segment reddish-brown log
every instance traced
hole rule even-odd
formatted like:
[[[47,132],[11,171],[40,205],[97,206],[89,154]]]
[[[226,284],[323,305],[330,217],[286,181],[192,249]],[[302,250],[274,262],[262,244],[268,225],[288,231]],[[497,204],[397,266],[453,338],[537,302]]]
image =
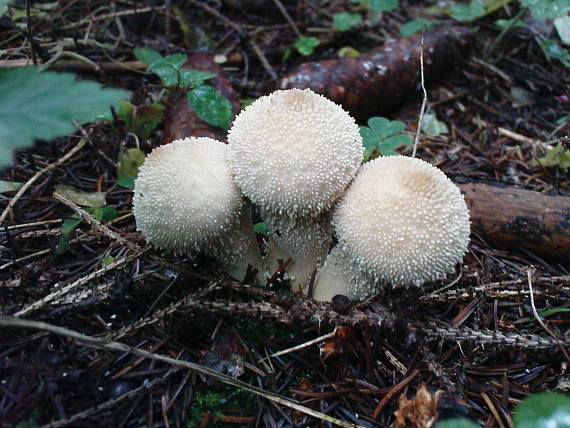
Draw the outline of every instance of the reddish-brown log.
[[[191,136],[198,137],[208,137],[224,141],[226,137],[226,130],[221,128],[210,125],[204,121],[189,107],[186,94],[187,90],[178,89],[171,91],[167,101],[166,106],[163,135],[161,143],[166,144],[175,140]],[[209,81],[208,83],[214,86],[232,105],[232,110],[235,116],[240,110],[240,105],[237,94],[231,83],[222,70],[214,61],[212,56],[207,54],[197,53],[189,56],[182,68],[198,70],[211,73],[215,73],[216,77]]]
[[[356,58],[335,59],[316,62],[303,63],[285,76],[282,82],[282,88],[309,88],[340,104],[361,122],[372,116],[397,106],[419,83],[421,34],[409,38],[388,40],[384,45]],[[424,73],[425,81],[435,80],[461,58],[465,58],[474,40],[475,33],[470,29],[462,27],[451,27],[447,26],[425,33],[423,48],[424,56]]]
[[[564,262],[570,262],[570,197],[545,195],[537,192],[510,187],[477,183],[459,184],[470,212],[472,225],[472,229],[481,235],[487,242],[500,248],[525,249],[543,257]]]

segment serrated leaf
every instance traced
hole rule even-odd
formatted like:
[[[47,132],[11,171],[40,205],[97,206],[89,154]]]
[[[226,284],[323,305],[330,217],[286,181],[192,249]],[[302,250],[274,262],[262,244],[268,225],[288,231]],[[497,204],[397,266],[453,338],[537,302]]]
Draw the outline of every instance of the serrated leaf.
[[[1,180],[0,181],[0,193],[6,193],[16,191],[20,189],[23,185],[23,183],[16,182],[12,182]]]
[[[479,425],[467,419],[463,418],[459,419],[458,417],[453,419],[449,419],[438,423],[434,428],[480,428]]]
[[[64,73],[42,72],[36,67],[24,67],[26,68],[0,70],[0,167],[10,163],[12,150],[29,146],[38,138],[47,140],[70,133],[74,130],[74,122],[85,123],[109,108],[120,100],[128,97],[128,92],[115,89],[104,89],[97,83],[90,81],[76,81],[74,74]]]
[[[314,50],[320,43],[318,39],[314,37],[302,37],[293,45],[301,55],[307,56],[313,54]]]
[[[212,125],[227,128],[233,116],[231,105],[228,100],[219,93],[214,87],[207,85],[201,85],[192,90],[188,94],[188,101],[190,106],[198,115],[203,120]]]
[[[197,70],[185,69],[180,69],[180,86],[184,88],[192,88],[203,84],[205,81],[216,77],[216,73],[209,73]]]
[[[451,17],[459,21],[468,22],[472,21],[485,15],[486,12],[484,3],[480,0],[473,0],[468,4],[456,4],[451,7]]]
[[[65,219],[62,224],[60,236],[55,251],[57,255],[61,255],[65,253],[70,250],[69,243],[70,238],[73,232],[76,228],[84,219],[76,217],[71,219]]]
[[[566,0],[520,0],[521,5],[529,8],[534,18],[540,21],[557,18],[566,15],[570,10],[570,3]]]
[[[381,12],[390,11],[396,9],[398,6],[398,0],[369,0],[368,4],[368,8],[373,11],[377,12]]]
[[[361,15],[357,13],[350,13],[344,12],[342,13],[338,13],[334,14],[333,19],[333,27],[340,31],[346,31],[353,27],[353,26],[357,25],[361,23],[362,19]]]
[[[101,207],[106,205],[106,192],[86,192],[76,188],[72,186],[62,185],[56,185],[55,190],[78,205],[82,206],[91,207]]]
[[[432,137],[448,133],[448,129],[445,123],[438,120],[435,115],[431,114],[425,114],[423,118],[422,125],[422,131],[427,135]]]
[[[547,392],[535,394],[524,400],[515,410],[514,417],[514,421],[517,428],[570,428],[570,398],[561,394]]]
[[[545,167],[553,167],[557,166],[562,168],[566,168],[570,167],[570,152],[564,148],[562,144],[558,144],[546,153],[544,157],[538,159],[537,162],[530,163],[535,166],[539,164]]]
[[[174,54],[163,58],[151,64],[147,69],[147,71],[152,72],[158,76],[165,87],[175,87],[179,85],[179,80],[180,76],[179,71],[187,58],[184,54]]]
[[[144,163],[145,155],[140,149],[135,148],[131,148],[126,150],[122,150],[119,154],[117,173],[117,184],[128,189],[134,189],[134,182],[138,174],[139,167]]]
[[[150,49],[142,48],[133,49],[133,53],[136,59],[148,66],[150,66],[164,57],[158,52]]]

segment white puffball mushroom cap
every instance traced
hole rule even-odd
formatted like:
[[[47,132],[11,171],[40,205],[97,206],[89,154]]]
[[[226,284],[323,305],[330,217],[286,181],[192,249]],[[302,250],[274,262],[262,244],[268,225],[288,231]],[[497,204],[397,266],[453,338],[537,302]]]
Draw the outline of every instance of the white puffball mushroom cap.
[[[439,169],[420,159],[403,156],[392,156],[379,158],[363,165],[343,199],[339,203],[333,217],[333,222],[341,250],[367,277],[379,283],[408,286],[439,279],[452,272],[467,250],[470,232],[469,212],[459,188]],[[365,296],[371,290],[359,290],[358,294]]]
[[[233,227],[238,220],[242,205],[242,199],[239,190],[233,181],[226,161],[227,145],[218,141],[204,137],[198,138],[193,137],[175,141],[154,149],[147,157],[140,169],[135,183],[133,207],[137,227],[148,240],[160,248],[178,250],[188,253],[196,251],[205,244]]]
[[[324,97],[309,90],[290,89],[276,91],[267,96],[260,97],[237,116],[228,134],[230,164],[238,185],[246,196],[263,209],[293,218],[305,216],[315,216],[331,207],[343,193],[346,187],[354,177],[362,161],[363,151],[359,129],[352,117],[338,105]]]

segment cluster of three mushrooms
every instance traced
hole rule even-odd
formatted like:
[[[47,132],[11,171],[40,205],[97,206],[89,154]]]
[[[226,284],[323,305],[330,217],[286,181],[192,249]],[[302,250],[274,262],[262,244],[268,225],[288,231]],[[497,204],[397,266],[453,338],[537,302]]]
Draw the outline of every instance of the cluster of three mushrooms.
[[[308,90],[293,90],[275,92],[254,102],[238,115],[228,135],[228,146],[205,139],[189,139],[176,142],[153,151],[141,169],[135,188],[134,209],[138,227],[148,239],[163,248],[173,248],[191,252],[201,249],[217,257],[234,277],[241,279],[248,263],[259,270],[275,271],[278,260],[292,259],[287,270],[294,289],[305,288],[314,272],[327,256],[331,244],[333,223],[339,241],[318,273],[315,283],[315,298],[327,301],[335,294],[363,297],[371,291],[372,284],[400,282],[404,285],[437,278],[450,271],[465,251],[469,233],[468,213],[459,191],[440,171],[421,161],[404,157],[382,158],[361,167],[363,150],[357,124],[342,108],[329,100]],[[266,268],[262,267],[258,248],[253,235],[248,211],[244,207],[240,191],[259,208],[273,240],[268,243]],[[447,258],[429,249],[431,245],[454,247]],[[452,217],[462,225],[459,232],[449,231],[448,223]],[[175,165],[169,165],[164,158],[168,152]],[[347,194],[343,196],[360,167],[359,173]],[[333,216],[330,209],[343,197]],[[169,188],[169,194],[161,194],[163,186]],[[160,162],[164,170],[154,172]]]

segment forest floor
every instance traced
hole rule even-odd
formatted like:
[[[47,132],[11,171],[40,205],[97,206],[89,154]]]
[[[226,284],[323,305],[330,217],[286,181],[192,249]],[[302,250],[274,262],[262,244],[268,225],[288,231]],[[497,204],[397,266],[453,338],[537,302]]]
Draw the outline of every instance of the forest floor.
[[[363,427],[395,427],[395,411],[410,412],[408,426],[421,426],[421,417],[446,418],[463,415],[487,427],[513,427],[512,410],[528,395],[545,390],[570,391],[570,378],[564,349],[569,341],[570,266],[562,254],[540,255],[525,247],[505,248],[474,230],[468,252],[454,277],[416,289],[393,289],[359,305],[342,319],[328,305],[318,305],[286,293],[286,281],[273,281],[262,289],[226,280],[206,257],[192,259],[151,248],[137,230],[132,213],[132,191],[117,184],[118,157],[125,149],[139,148],[146,154],[159,144],[166,127],[179,127],[173,118],[159,124],[148,138],[136,138],[123,120],[102,121],[84,125],[73,135],[42,142],[15,155],[13,165],[0,173],[4,181],[25,183],[45,168],[8,212],[0,233],[0,313],[62,327],[103,341],[95,343],[65,331],[3,327],[0,331],[0,426],[173,426],[177,427],[268,426],[332,426],[314,412]],[[33,2],[28,24],[24,7],[14,6],[0,22],[0,68],[12,67],[19,61],[46,63],[65,50],[51,68],[131,91],[134,106],[150,105],[165,95],[159,79],[133,57],[134,48],[149,48],[164,54],[204,52],[217,63],[243,104],[280,87],[282,76],[303,62],[336,58],[344,46],[363,53],[399,35],[400,25],[423,16],[431,2],[401,2],[396,9],[376,15],[348,1],[219,0],[178,2],[73,0],[53,3]],[[452,180],[492,183],[570,198],[569,169],[537,162],[568,133],[570,113],[569,68],[546,55],[536,40],[556,36],[551,24],[527,20],[528,26],[512,30],[494,45],[502,29],[493,22],[516,15],[513,3],[466,25],[477,31],[470,54],[465,51],[435,79],[427,82],[427,115],[447,128],[420,136],[417,156],[441,168]],[[406,133],[414,137],[422,100],[419,79],[396,107],[375,113],[406,124]],[[117,211],[110,222],[73,221],[73,214],[86,215],[70,188],[83,190]],[[175,365],[172,360],[187,361],[235,376],[257,390],[251,391],[194,367]],[[331,27],[334,13],[359,12],[365,20],[345,32]],[[321,41],[312,54],[304,57],[293,47],[301,34]],[[405,408],[403,397],[412,398],[425,385],[425,400],[412,410]],[[317,343],[271,358],[263,358],[335,331]],[[144,356],[129,349],[104,347],[113,340],[153,354]],[[15,194],[2,194],[0,205],[3,212]],[[533,311],[550,311],[541,323],[536,322]],[[66,194],[68,199],[53,199],[55,188]],[[451,24],[449,15],[436,18]],[[313,310],[319,322],[306,315]]]

